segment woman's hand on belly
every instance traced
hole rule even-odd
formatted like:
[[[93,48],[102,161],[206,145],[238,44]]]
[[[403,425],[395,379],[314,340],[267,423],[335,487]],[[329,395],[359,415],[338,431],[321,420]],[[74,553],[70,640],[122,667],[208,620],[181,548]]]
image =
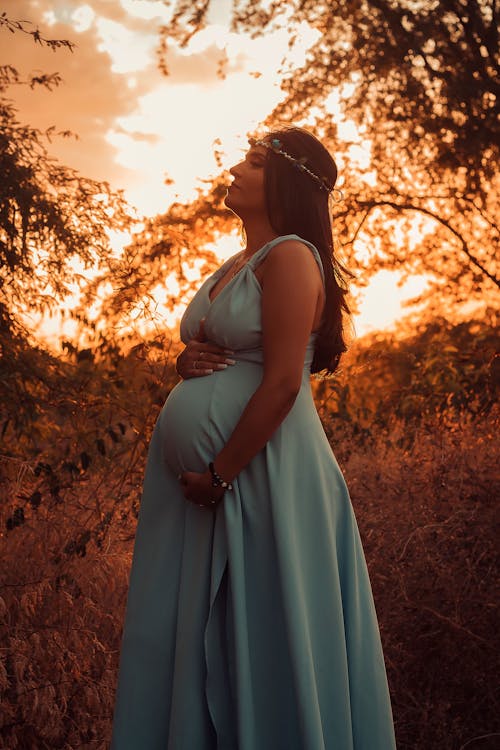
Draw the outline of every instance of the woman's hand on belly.
[[[179,480],[182,487],[185,498],[197,505],[211,509],[215,509],[224,495],[225,490],[221,487],[214,487],[212,484],[212,473],[208,470],[202,474],[194,472],[184,472],[179,475]]]
[[[176,363],[176,370],[180,377],[184,379],[209,375],[216,371],[222,370],[231,365],[235,365],[235,361],[229,357],[233,352],[215,344],[208,342],[204,329],[204,320],[202,318],[197,336],[189,341],[185,348],[178,357]]]

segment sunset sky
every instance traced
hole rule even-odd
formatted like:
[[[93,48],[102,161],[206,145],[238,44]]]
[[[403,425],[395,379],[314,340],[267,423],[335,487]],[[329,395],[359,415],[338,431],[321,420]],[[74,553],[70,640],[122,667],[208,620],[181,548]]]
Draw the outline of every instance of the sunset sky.
[[[196,186],[219,171],[214,158],[214,141],[220,138],[225,168],[241,158],[248,132],[257,126],[282,98],[277,70],[285,53],[298,67],[317,32],[304,25],[292,54],[287,51],[287,32],[276,32],[254,40],[243,34],[231,34],[228,29],[230,0],[212,0],[209,27],[193,37],[186,50],[171,44],[166,60],[170,75],[166,77],[158,70],[157,55],[160,25],[168,21],[171,11],[159,0],[92,0],[86,1],[8,0],[1,5],[12,20],[30,21],[50,38],[67,38],[77,45],[72,53],[64,48],[55,52],[34,44],[30,36],[2,31],[0,64],[12,63],[23,75],[35,71],[60,72],[64,84],[50,93],[20,87],[9,92],[19,108],[19,119],[41,129],[54,125],[59,129],[75,131],[80,139],[54,139],[50,152],[89,178],[109,181],[114,188],[121,188],[140,214],[151,216],[163,212],[174,199],[187,200],[195,195]],[[364,294],[356,327],[358,334],[391,324],[401,313],[400,300],[420,292],[424,280],[412,279],[401,289],[397,287],[397,274],[382,271]],[[330,99],[331,114],[339,124],[339,138],[353,139],[356,135],[352,123],[341,121],[335,94]],[[366,161],[370,157],[365,143],[355,147],[355,156]],[[224,59],[224,78],[218,71]],[[174,183],[165,185],[167,175]]]

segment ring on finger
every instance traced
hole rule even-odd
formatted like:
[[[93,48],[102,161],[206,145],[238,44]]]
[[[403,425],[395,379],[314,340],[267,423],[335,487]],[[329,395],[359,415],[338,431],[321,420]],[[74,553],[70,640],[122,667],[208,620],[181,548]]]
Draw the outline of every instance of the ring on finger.
[[[193,363],[193,369],[197,369],[198,365],[198,362],[195,360]]]

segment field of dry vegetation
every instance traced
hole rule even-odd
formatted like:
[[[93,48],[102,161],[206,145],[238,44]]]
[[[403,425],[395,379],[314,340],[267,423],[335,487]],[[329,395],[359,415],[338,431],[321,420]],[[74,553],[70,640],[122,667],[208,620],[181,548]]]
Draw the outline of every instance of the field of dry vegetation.
[[[403,340],[382,334],[355,343],[335,380],[313,381],[316,400],[327,433],[348,481],[368,560],[383,639],[400,750],[490,750],[500,745],[498,678],[498,551],[495,515],[498,492],[498,456],[495,433],[498,415],[494,392],[498,370],[491,316],[483,320],[453,326],[441,319]],[[108,748],[126,591],[148,439],[158,410],[176,379],[173,369],[174,348],[162,339],[137,347],[125,357],[112,348],[96,353],[67,347],[64,361],[30,347],[20,338],[9,341],[12,369],[1,381],[1,398],[8,412],[1,426],[2,555],[0,613],[2,648],[0,667],[1,705],[0,747],[9,750],[102,750]]]

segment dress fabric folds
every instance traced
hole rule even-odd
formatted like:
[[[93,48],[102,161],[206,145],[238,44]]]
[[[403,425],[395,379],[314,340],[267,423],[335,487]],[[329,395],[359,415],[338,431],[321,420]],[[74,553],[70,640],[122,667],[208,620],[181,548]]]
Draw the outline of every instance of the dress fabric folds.
[[[214,513],[185,500],[177,476],[182,470],[203,471],[226,443],[262,376],[261,288],[253,271],[275,244],[285,239],[301,239],[290,234],[265,244],[211,302],[208,293],[234,259],[229,259],[199,288],[180,322],[183,343],[196,336],[202,317],[209,340],[233,350],[236,364],[211,375],[182,381],[171,391],[158,418],[150,444],[133,557],[123,635],[111,750],[395,750],[391,707],[375,609],[361,543],[346,485],[316,412],[310,388],[310,369],[314,348],[314,334],[308,343],[300,392],[292,408],[263,450],[240,472]],[[323,274],[319,252],[306,241],[312,251]]]

